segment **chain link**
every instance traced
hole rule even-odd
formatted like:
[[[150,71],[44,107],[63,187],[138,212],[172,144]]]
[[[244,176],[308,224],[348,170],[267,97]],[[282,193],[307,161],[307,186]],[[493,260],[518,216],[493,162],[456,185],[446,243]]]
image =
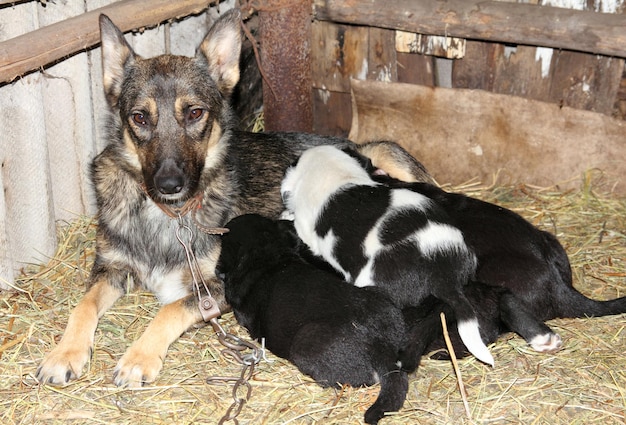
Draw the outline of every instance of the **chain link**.
[[[230,377],[216,376],[207,378],[207,383],[211,384],[219,382],[234,382],[233,388],[231,393],[233,399],[232,403],[218,423],[220,425],[230,421],[237,425],[239,424],[237,418],[246,403],[250,398],[252,392],[252,388],[250,382],[254,374],[255,367],[264,357],[264,349],[259,347],[250,341],[244,340],[234,335],[225,332],[224,330],[216,319],[212,319],[211,322],[221,344],[225,347],[221,352],[223,356],[231,358],[242,366],[240,376],[238,377]],[[241,397],[240,394],[242,388],[245,392],[245,397]],[[247,350],[251,350],[250,353],[242,354]]]

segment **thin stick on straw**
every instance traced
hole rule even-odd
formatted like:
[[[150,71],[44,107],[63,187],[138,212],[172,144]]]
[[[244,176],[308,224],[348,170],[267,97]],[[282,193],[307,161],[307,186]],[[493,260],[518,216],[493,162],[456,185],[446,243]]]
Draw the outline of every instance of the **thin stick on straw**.
[[[459,388],[465,409],[466,414],[469,420],[472,421],[471,414],[469,406],[467,399],[467,395],[462,378],[455,353],[451,342],[449,336],[444,312],[441,312],[440,315],[443,331],[443,333],[446,344],[453,366],[456,375]]]

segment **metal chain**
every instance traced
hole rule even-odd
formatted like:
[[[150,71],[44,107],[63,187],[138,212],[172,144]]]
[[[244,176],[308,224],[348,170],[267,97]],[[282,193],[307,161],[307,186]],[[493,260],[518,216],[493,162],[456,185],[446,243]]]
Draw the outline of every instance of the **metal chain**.
[[[233,399],[232,403],[218,423],[220,425],[230,421],[237,425],[239,424],[237,418],[246,403],[250,398],[252,391],[250,381],[254,373],[255,367],[264,357],[264,349],[249,341],[244,340],[234,335],[225,332],[217,320],[213,319],[211,322],[221,344],[226,348],[221,351],[222,355],[230,358],[242,365],[241,372],[239,377],[232,377],[216,376],[207,378],[207,383],[210,384],[221,382],[234,382],[231,394]],[[239,393],[242,388],[245,390],[245,397],[240,397]],[[243,354],[244,351],[249,349],[253,351],[251,353]]]
[[[220,425],[232,420],[235,425],[239,424],[237,417],[250,397],[252,392],[250,381],[254,373],[255,367],[265,356],[264,348],[260,348],[251,341],[247,341],[224,331],[217,318],[221,315],[218,304],[211,295],[207,284],[203,277],[202,272],[192,248],[194,233],[192,228],[184,223],[180,214],[178,220],[179,225],[176,231],[176,238],[184,248],[194,287],[194,291],[199,299],[199,308],[205,322],[210,322],[218,337],[219,342],[225,347],[220,353],[225,357],[229,357],[243,366],[239,377],[222,377],[218,376],[207,378],[207,383],[224,382],[234,382],[232,393],[233,402],[218,423]],[[240,397],[239,393],[242,387],[245,391],[245,397]],[[251,353],[243,354],[245,350],[251,350]],[[201,285],[205,292],[201,292]]]

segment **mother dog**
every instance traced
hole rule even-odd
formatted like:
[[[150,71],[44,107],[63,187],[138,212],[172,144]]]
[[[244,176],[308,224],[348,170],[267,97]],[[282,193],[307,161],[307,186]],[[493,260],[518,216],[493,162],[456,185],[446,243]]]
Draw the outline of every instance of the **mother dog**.
[[[121,297],[135,286],[140,286],[154,293],[164,305],[141,337],[130,346],[115,368],[114,377],[116,385],[135,387],[154,381],[160,370],[169,345],[193,324],[202,320],[185,251],[175,236],[180,225],[194,230],[195,237],[188,243],[208,284],[208,288],[223,312],[227,309],[221,282],[215,277],[214,269],[219,253],[219,237],[198,230],[224,225],[232,217],[251,211],[276,218],[282,210],[279,188],[284,171],[303,149],[320,144],[348,145],[347,140],[300,134],[255,134],[234,132],[234,118],[228,99],[239,78],[239,58],[241,47],[240,18],[238,12],[229,12],[216,22],[198,48],[194,58],[166,55],[145,59],[135,54],[118,28],[105,16],[100,17],[104,91],[110,108],[108,145],[92,164],[92,179],[95,187],[98,210],[97,248],[88,291],[71,314],[61,341],[41,362],[36,375],[41,383],[63,385],[78,377],[89,360],[99,318]],[[358,148],[389,173],[406,180],[429,179],[423,168],[396,144],[379,143]]]

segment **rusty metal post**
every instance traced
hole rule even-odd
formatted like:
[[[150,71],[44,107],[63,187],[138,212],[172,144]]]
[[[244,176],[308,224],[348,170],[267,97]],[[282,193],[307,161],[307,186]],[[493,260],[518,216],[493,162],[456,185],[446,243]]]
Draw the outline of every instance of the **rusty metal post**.
[[[265,0],[259,10],[260,56],[264,74],[263,88],[264,122],[266,131],[296,131],[311,132],[313,127],[312,100],[312,82],[310,56],[312,7],[311,0]]]

